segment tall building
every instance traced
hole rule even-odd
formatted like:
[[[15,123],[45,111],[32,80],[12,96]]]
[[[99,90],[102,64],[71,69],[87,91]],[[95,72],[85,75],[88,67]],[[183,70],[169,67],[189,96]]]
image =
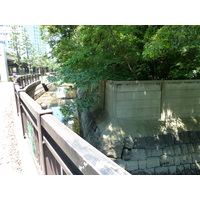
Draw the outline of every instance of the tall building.
[[[34,47],[37,49],[39,48],[42,52],[46,52],[46,46],[42,40],[40,36],[39,27],[38,25],[26,25],[24,26],[26,29],[30,39],[33,46]]]
[[[17,25],[17,30],[20,34],[20,37],[22,37],[22,29],[23,27],[26,28],[27,32],[29,36],[29,38],[34,48],[38,50],[39,48],[42,52],[46,52],[46,46],[42,40],[40,36],[39,27],[38,25]],[[0,43],[1,43],[5,44],[6,48],[10,49],[9,48],[9,44],[11,40],[10,35],[11,31],[12,33],[12,29],[11,25],[0,25]]]
[[[2,43],[7,47],[5,48],[9,49],[9,44],[11,40],[10,38],[10,34],[12,31],[11,25],[0,25],[0,43]],[[16,31],[20,33],[20,37],[22,37],[22,33],[21,35],[22,31],[21,30],[23,26],[21,25],[17,25],[17,27]]]

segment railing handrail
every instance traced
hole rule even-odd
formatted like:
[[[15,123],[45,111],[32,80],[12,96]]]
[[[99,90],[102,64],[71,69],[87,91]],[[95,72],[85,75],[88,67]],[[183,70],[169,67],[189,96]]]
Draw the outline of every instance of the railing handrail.
[[[69,174],[88,174],[111,175],[130,175],[129,173],[99,151],[54,117],[51,109],[42,109],[40,105],[31,98],[26,92],[25,86],[28,87],[30,83],[34,84],[34,79],[31,79],[31,77],[26,75],[26,76],[17,78],[14,83],[14,87],[16,99],[17,104],[19,108],[19,112],[21,116],[23,129],[23,134],[27,136],[27,120],[32,124],[38,135],[38,147],[37,151],[39,151],[39,165],[43,174],[47,174],[47,162],[44,155],[52,155],[56,162],[59,163],[60,168],[64,173]],[[24,80],[27,78],[30,82]],[[53,164],[50,165],[52,168]],[[20,85],[22,89],[20,89]],[[51,162],[52,156],[50,160]]]
[[[87,175],[93,174],[93,175],[97,174],[102,175],[118,175],[116,174],[126,175],[128,174],[125,170],[120,167],[110,159],[103,154],[95,148],[69,128],[62,123],[52,115],[51,114],[48,114],[41,116],[41,124],[42,126],[53,140],[58,142],[59,147],[63,150],[70,159],[78,168],[83,174],[89,174]],[[45,134],[44,137],[46,137]]]
[[[17,77],[14,81],[14,85],[17,84],[22,88],[23,88],[35,81],[40,80],[40,78],[41,74],[28,74],[24,75],[21,75]]]

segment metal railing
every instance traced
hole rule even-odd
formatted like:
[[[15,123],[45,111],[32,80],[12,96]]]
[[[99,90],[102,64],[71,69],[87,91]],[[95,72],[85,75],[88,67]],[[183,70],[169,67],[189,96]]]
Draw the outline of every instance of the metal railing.
[[[32,154],[39,173],[47,175],[51,174],[62,175],[77,175],[81,174],[90,175],[130,175],[130,174],[103,154],[58,120],[52,115],[52,110],[48,109],[45,104],[39,105],[26,93],[27,88],[31,86],[38,78],[34,79],[31,77],[20,77],[14,82],[14,86],[16,101],[18,108],[18,113],[21,118],[23,130],[23,135],[27,139],[32,150]]]

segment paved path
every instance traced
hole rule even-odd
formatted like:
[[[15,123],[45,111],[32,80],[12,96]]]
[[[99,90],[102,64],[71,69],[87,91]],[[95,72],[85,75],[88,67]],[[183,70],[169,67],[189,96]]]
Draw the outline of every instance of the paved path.
[[[17,117],[16,106],[14,96],[13,83],[9,82],[0,82],[0,175],[36,175],[37,171],[34,165],[28,146],[26,141],[23,137],[20,119],[18,115]]]

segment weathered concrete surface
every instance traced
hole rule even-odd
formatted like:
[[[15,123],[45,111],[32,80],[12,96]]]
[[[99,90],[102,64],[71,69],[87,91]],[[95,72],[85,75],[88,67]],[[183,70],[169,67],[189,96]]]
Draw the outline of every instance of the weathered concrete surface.
[[[105,110],[111,118],[132,118],[135,120],[160,120],[165,121],[166,119],[188,117],[200,117],[198,110],[200,107],[200,80],[190,80],[188,81],[147,81],[127,82],[107,81],[105,85],[105,95],[101,95],[105,97]]]
[[[104,89],[100,88],[100,95],[105,99],[100,100],[100,106],[104,111],[98,115],[87,114],[91,116],[89,120],[85,122],[87,136],[85,139],[107,155],[114,158],[119,158],[123,152],[123,141],[126,136],[139,137],[151,136],[171,133],[171,134],[176,135],[184,131],[196,131],[200,130],[200,116],[199,112],[200,108],[200,80],[189,80],[183,81],[137,81],[133,82],[115,81],[111,81],[103,82],[106,84],[100,84]],[[91,122],[93,128],[89,127]]]
[[[133,145],[129,140],[129,144],[126,143],[128,142],[123,140],[127,137],[139,137],[159,135],[163,134],[164,136],[170,133],[175,137],[179,132],[179,136],[181,140],[186,141],[187,139],[187,135],[182,136],[180,132],[186,131],[200,131],[200,117],[192,118],[172,119],[164,121],[146,120],[140,120],[136,121],[132,118],[123,119],[125,118],[111,119],[107,115],[103,115],[95,118],[90,116],[90,121],[93,125],[87,129],[89,134],[87,135],[86,140],[87,140],[98,149],[110,157],[117,158],[122,157],[123,145],[129,146]],[[151,146],[151,139],[144,143],[137,143],[138,147],[146,147]],[[170,137],[169,136],[166,141],[171,145],[175,144],[171,142]],[[193,141],[197,141],[194,135],[192,135]],[[159,144],[164,146],[164,143]]]
[[[200,116],[199,112],[200,108],[200,80],[187,80],[183,81],[147,81],[127,82],[107,81],[105,87],[105,112],[112,120],[115,118],[119,127],[121,127],[124,132],[133,135],[140,135],[145,136],[171,132],[176,133],[185,130],[200,130],[200,125],[199,120]]]

